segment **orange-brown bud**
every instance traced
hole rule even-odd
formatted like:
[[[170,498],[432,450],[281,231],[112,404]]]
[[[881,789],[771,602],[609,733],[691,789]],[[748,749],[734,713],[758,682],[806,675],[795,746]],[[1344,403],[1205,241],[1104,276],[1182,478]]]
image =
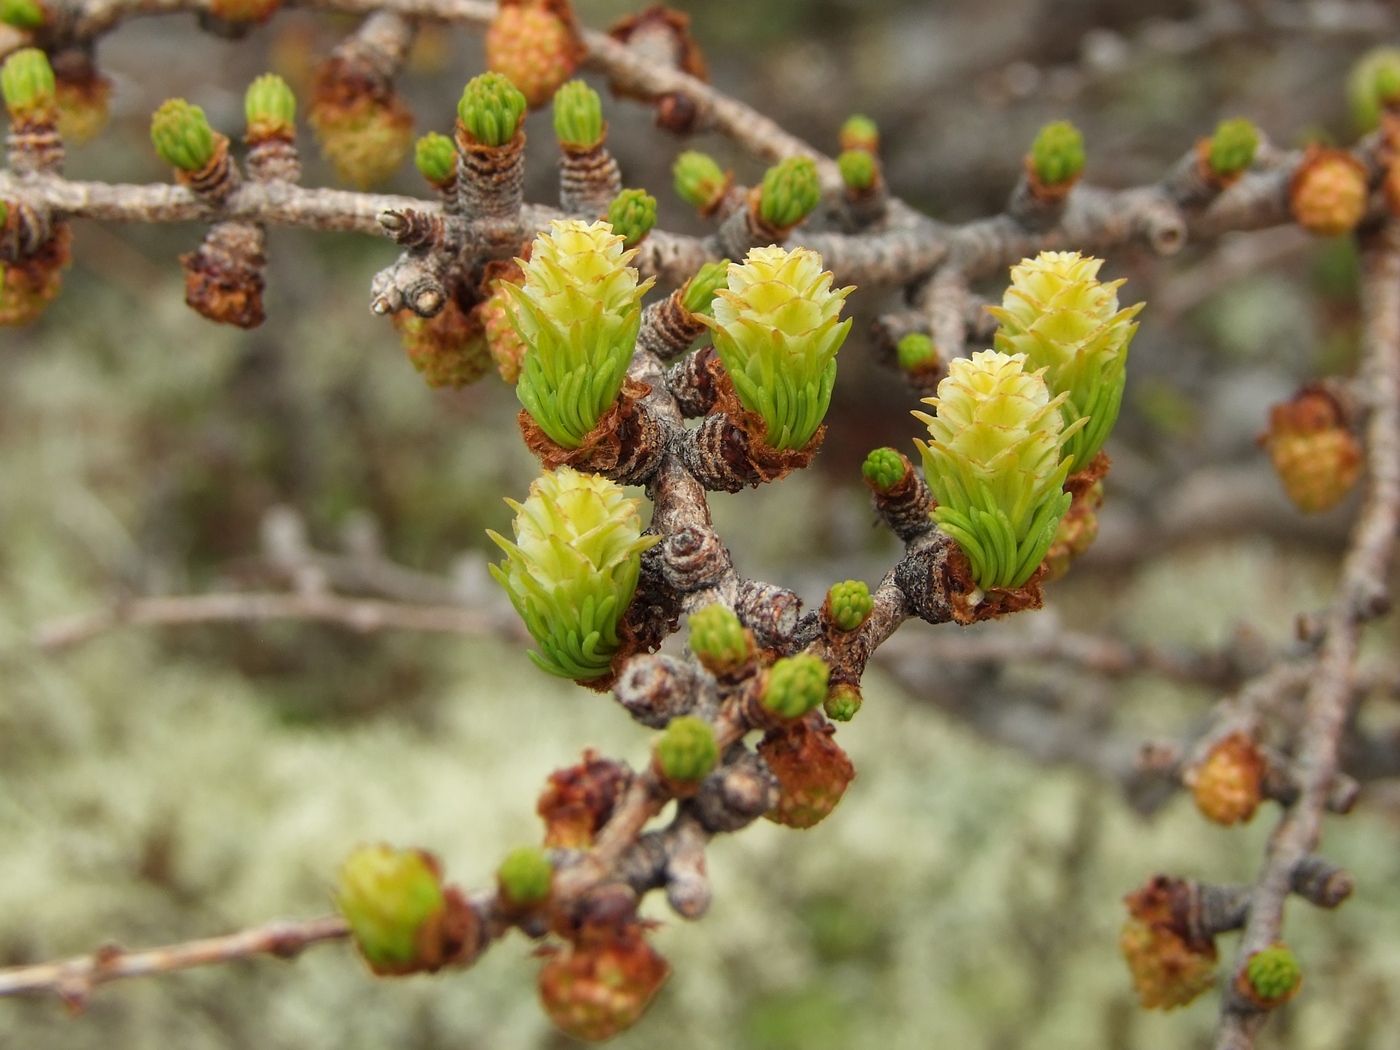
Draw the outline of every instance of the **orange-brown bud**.
[[[1290,500],[1305,513],[1329,510],[1343,499],[1359,479],[1364,458],[1363,448],[1347,426],[1343,410],[1334,397],[1319,386],[1304,387],[1291,401],[1274,406],[1270,414],[1270,428],[1258,441],[1268,452]]]
[[[577,1039],[596,1041],[609,1038],[635,1024],[670,973],[670,967],[646,940],[640,923],[631,922],[618,929],[594,929],[566,948],[544,950],[549,957],[538,976],[540,1000],[555,1026]]]
[[[37,252],[14,263],[0,264],[0,326],[16,326],[28,324],[37,319],[60,292],[62,281],[61,270],[70,264],[70,233],[66,224],[59,223]],[[17,221],[16,210],[11,208],[8,221]]]
[[[1226,826],[1251,820],[1263,796],[1263,780],[1266,770],[1265,758],[1253,740],[1246,733],[1236,732],[1217,742],[1202,763],[1186,775],[1199,811],[1212,821]]]
[[[487,31],[485,41],[488,69],[505,75],[523,93],[531,109],[540,108],[549,102],[558,88],[572,76],[583,56],[583,49],[569,0],[502,0],[496,17]]]
[[[607,822],[631,781],[631,773],[625,765],[601,758],[596,751],[585,750],[582,763],[552,772],[537,804],[537,811],[546,824],[544,846],[552,848],[587,848],[592,845],[596,834]]]
[[[1159,875],[1145,886],[1124,898],[1130,915],[1120,935],[1120,949],[1127,963],[1141,1006],[1150,1009],[1170,1009],[1188,1004],[1213,984],[1218,955],[1213,940],[1192,939],[1184,918],[1190,892],[1188,884],[1181,880]]]
[[[834,810],[855,775],[854,767],[844,751],[834,740],[834,727],[817,716],[811,715],[804,719],[770,730],[756,749],[780,784],[780,796],[777,806],[766,814],[769,820],[794,828],[809,828],[820,822]]]
[[[1307,231],[1323,236],[1337,236],[1350,232],[1364,216],[1367,203],[1367,171],[1362,163],[1346,151],[1312,145],[1294,174],[1289,187],[1290,210],[1295,220]]]

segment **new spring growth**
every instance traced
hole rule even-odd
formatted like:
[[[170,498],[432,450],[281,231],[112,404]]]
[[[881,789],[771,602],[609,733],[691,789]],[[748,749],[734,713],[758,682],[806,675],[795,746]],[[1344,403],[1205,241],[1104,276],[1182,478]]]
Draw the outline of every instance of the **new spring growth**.
[[[1000,307],[987,308],[1002,324],[995,337],[995,348],[1005,354],[1025,354],[1029,370],[1044,370],[1044,380],[1052,396],[1065,395],[1059,405],[1069,439],[1065,450],[1072,458],[1071,471],[1085,470],[1101,448],[1118,417],[1126,376],[1126,352],[1137,327],[1133,319],[1144,304],[1119,309],[1116,291],[1123,281],[1100,283],[1095,277],[1103,261],[1069,252],[1043,252],[1034,260],[1026,260],[1011,269],[1012,282]],[[1078,420],[1087,420],[1083,427],[1070,433]]]
[[[1213,173],[1223,178],[1232,178],[1245,170],[1252,164],[1259,142],[1258,128],[1246,118],[1235,118],[1221,121],[1210,141],[1207,160]]]
[[[827,664],[816,655],[800,654],[795,656],[780,659],[773,664],[762,700],[763,707],[781,718],[791,720],[799,718],[823,703],[827,694],[830,670]]]
[[[728,189],[729,178],[713,158],[699,151],[686,151],[679,155],[673,165],[673,175],[675,192],[683,201],[702,212],[708,212],[716,207]]]
[[[609,674],[612,657],[622,645],[617,631],[638,584],[641,552],[657,542],[657,536],[641,536],[640,500],[626,497],[622,488],[607,479],[563,466],[536,479],[524,504],[506,500],[516,512],[514,544],[492,531],[487,534],[508,555],[502,564],[490,566],[492,574],[504,589],[541,651],[529,653],[533,662],[548,673],[578,680],[590,680]]]
[[[466,86],[458,105],[458,116],[464,128],[477,142],[489,147],[501,147],[515,137],[527,108],[526,98],[505,75],[489,72],[473,78]]]
[[[283,78],[272,72],[258,77],[250,85],[245,95],[246,136],[249,142],[277,138],[291,141],[295,136],[296,100],[293,91]]]
[[[652,277],[639,284],[637,270],[628,265],[636,252],[624,250],[624,241],[605,221],[590,224],[577,220],[557,220],[534,241],[530,261],[519,260],[525,275],[524,286],[501,285],[510,298],[513,323],[527,348],[517,388],[518,398],[538,426],[558,445],[571,449],[580,447],[619,395],[640,327],[642,297],[655,281]]]
[[[349,924],[353,939],[373,972],[383,975],[408,973],[420,968],[425,929],[439,918],[446,908],[439,868],[431,856],[417,849],[398,850],[384,844],[357,848],[346,858],[340,870],[335,893],[336,907]]]
[[[1041,372],[1028,371],[1025,354],[1008,355],[989,350],[950,362],[950,375],[939,384],[937,397],[923,400],[936,408],[936,415],[913,413],[928,426],[930,442],[919,442],[926,480],[938,505],[932,514],[941,529],[957,541],[970,562],[974,580],[980,588],[1018,588],[1026,582],[1040,564],[1072,499],[1062,488],[1071,464],[1062,454],[1066,443],[1083,424],[1066,429],[1060,411],[1067,394],[1051,397]]]
[[[861,581],[849,580],[834,585],[829,589],[826,601],[831,620],[840,630],[847,632],[857,630],[873,612],[874,602],[867,584]]]
[[[1032,167],[1039,182],[1046,186],[1059,186],[1075,181],[1085,165],[1085,153],[1082,135],[1074,125],[1067,121],[1057,121],[1046,125],[1040,130],[1032,144],[1030,154]]]
[[[766,428],[762,442],[772,449],[804,448],[814,436],[829,406],[836,373],[835,356],[851,327],[851,320],[838,320],[843,301],[853,288],[831,290],[832,273],[823,270],[820,255],[801,246],[789,252],[778,246],[751,249],[743,264],[731,264],[727,270],[728,288],[716,291],[712,317],[702,319],[713,331],[714,346],[744,407],[760,416]]]
[[[682,716],[671,719],[655,745],[656,761],[663,775],[670,780],[685,783],[696,783],[708,775],[718,762],[719,752],[712,726],[702,719],[691,716]]]
[[[814,210],[820,201],[821,191],[815,163],[808,157],[795,156],[786,158],[765,171],[760,190],[759,213],[764,222],[778,230],[786,230],[795,226]]]
[[[201,108],[178,98],[165,101],[152,117],[151,138],[157,153],[163,161],[184,172],[198,172],[205,168],[214,157],[216,145],[214,134]]]
[[[1374,129],[1380,124],[1382,109],[1400,100],[1400,49],[1393,47],[1379,47],[1365,54],[1353,68],[1348,81],[1348,93],[1353,119],[1359,130],[1364,133]]]
[[[839,683],[831,687],[824,702],[824,710],[828,718],[834,721],[847,722],[851,720],[863,705],[863,698],[859,686],[849,683]]]
[[[1240,989],[1264,1007],[1273,1007],[1290,998],[1299,988],[1302,978],[1301,969],[1295,955],[1285,944],[1277,942],[1249,956],[1242,976],[1249,987]]]
[[[725,284],[730,260],[724,259],[717,262],[704,264],[687,282],[682,293],[682,305],[691,315],[709,314],[716,291]]]
[[[849,189],[855,191],[869,190],[875,183],[877,174],[877,163],[873,154],[864,150],[845,150],[837,157],[837,164],[844,185]]]
[[[896,346],[896,356],[900,368],[909,372],[921,372],[939,366],[939,359],[930,337],[926,334],[919,332],[910,332],[901,338]]]
[[[526,846],[515,849],[507,855],[497,870],[497,883],[501,897],[510,905],[520,908],[525,908],[542,903],[549,898],[554,871],[553,865],[545,851],[538,847]]]
[[[45,23],[46,15],[42,6],[33,0],[0,0],[0,23],[26,30],[40,29]]]
[[[641,189],[625,189],[610,203],[606,216],[606,222],[611,226],[614,233],[623,237],[624,248],[632,248],[641,242],[656,224],[656,199]]]
[[[870,451],[862,465],[862,476],[873,489],[882,494],[887,493],[904,479],[906,471],[905,462],[898,451],[889,447],[883,447]]]
[[[840,150],[845,151],[858,150],[873,154],[878,153],[879,145],[879,133],[876,123],[868,117],[861,115],[851,115],[843,124],[838,135]]]
[[[454,141],[448,136],[435,132],[431,132],[418,140],[415,146],[414,157],[416,167],[428,182],[435,186],[440,186],[451,182],[455,177],[457,161],[457,151]]]
[[[45,53],[38,48],[23,48],[10,54],[0,69],[0,89],[13,125],[52,125],[57,119],[58,113],[54,74]]]
[[[754,645],[752,637],[743,627],[736,614],[726,606],[716,603],[696,611],[689,617],[689,646],[699,662],[712,673],[718,675],[732,674],[743,668],[754,657]]]
[[[605,133],[599,94],[582,80],[571,80],[561,86],[553,97],[553,123],[556,136],[562,146],[578,151],[591,150],[602,143]]]

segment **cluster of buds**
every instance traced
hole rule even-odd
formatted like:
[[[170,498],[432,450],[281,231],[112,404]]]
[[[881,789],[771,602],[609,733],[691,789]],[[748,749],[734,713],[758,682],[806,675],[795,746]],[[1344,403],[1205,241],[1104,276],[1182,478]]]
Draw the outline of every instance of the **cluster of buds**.
[[[523,93],[531,109],[540,108],[550,101],[557,89],[575,73],[584,51],[569,0],[502,0],[485,37],[487,69],[505,76]]]
[[[1290,401],[1276,405],[1271,409],[1269,429],[1258,438],[1261,446],[1268,452],[1289,499],[1302,511],[1321,512],[1336,506],[1358,482],[1364,459],[1363,449],[1349,427],[1343,407],[1327,389],[1317,384],[1302,388]]]
[[[678,197],[706,217],[718,213],[729,198],[733,182],[733,173],[724,171],[711,156],[702,152],[692,150],[681,153],[673,164],[673,187]]]

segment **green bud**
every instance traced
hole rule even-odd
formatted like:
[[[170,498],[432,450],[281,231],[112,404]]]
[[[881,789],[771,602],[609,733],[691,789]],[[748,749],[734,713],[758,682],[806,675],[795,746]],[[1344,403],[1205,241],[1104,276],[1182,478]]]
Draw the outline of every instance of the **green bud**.
[[[458,106],[458,116],[468,133],[481,144],[493,147],[503,146],[514,138],[527,108],[526,98],[506,76],[492,71],[473,78],[466,86]]]
[[[577,220],[557,220],[534,241],[530,260],[523,265],[525,285],[503,284],[512,320],[526,348],[516,395],[537,425],[558,445],[571,449],[580,447],[619,395],[641,325],[641,298],[654,282],[654,277],[639,283],[637,270],[628,265],[634,254],[604,221],[590,224]]]
[[[507,553],[506,561],[490,568],[541,649],[529,655],[536,665],[548,673],[577,680],[592,680],[610,673],[612,657],[622,645],[617,631],[638,584],[641,552],[659,541],[657,536],[641,536],[640,499],[627,498],[622,487],[604,478],[563,466],[536,479],[524,504],[506,501],[517,513],[514,523],[515,544],[488,530],[490,538]]]
[[[514,850],[506,856],[497,871],[497,880],[500,893],[507,902],[519,908],[542,903],[549,898],[554,871],[554,867],[545,851],[538,847],[526,846]]]
[[[850,190],[861,191],[870,189],[875,183],[878,169],[877,162],[873,154],[861,149],[843,151],[837,158],[837,163],[844,185]]]
[[[214,135],[202,109],[181,99],[169,99],[153,115],[151,126],[151,137],[157,153],[167,164],[186,172],[197,172],[207,166],[215,154],[215,142]]]
[[[56,121],[57,111],[54,74],[45,53],[37,48],[24,48],[9,54],[0,70],[0,89],[12,121]]]
[[[46,14],[44,8],[34,0],[0,0],[0,22],[23,30],[33,30],[41,28],[46,23]]]
[[[1246,964],[1245,975],[1250,985],[1261,1001],[1271,1005],[1285,1000],[1297,990],[1302,978],[1301,968],[1293,952],[1283,943],[1275,943],[1250,956]]]
[[[851,328],[851,320],[839,321],[843,301],[852,289],[831,290],[832,273],[823,270],[820,256],[813,250],[799,247],[789,252],[778,246],[751,249],[743,264],[731,264],[728,269],[728,288],[717,290],[712,306],[713,316],[700,318],[712,329],[714,345],[744,407],[762,417],[766,429],[762,442],[772,449],[804,448],[817,431],[829,405],[836,374],[835,356]]]
[[[386,845],[362,846],[351,853],[341,867],[335,893],[335,904],[350,926],[353,939],[372,970],[379,974],[403,974],[421,968],[422,934],[426,927],[440,918],[446,908],[438,863],[428,854],[416,849],[398,850]]]
[[[688,280],[683,290],[682,301],[684,308],[692,314],[709,314],[716,291],[726,283],[730,260],[724,259],[717,262],[707,263]]]
[[[555,134],[561,145],[578,150],[589,150],[602,143],[604,131],[600,96],[584,80],[576,79],[565,83],[556,91],[553,101],[553,117]]]
[[[862,475],[866,482],[878,493],[883,494],[888,492],[903,480],[909,467],[899,452],[887,446],[870,451],[862,466]]]
[[[872,612],[874,604],[868,585],[863,582],[851,580],[832,586],[828,592],[827,602],[832,622],[843,631],[854,631],[862,625]]]
[[[1211,169],[1217,176],[1228,177],[1233,176],[1247,169],[1253,161],[1259,141],[1258,128],[1246,118],[1236,118],[1220,122],[1210,142],[1208,160]]]
[[[849,722],[863,705],[863,697],[858,686],[848,683],[839,683],[831,687],[824,702],[824,710],[828,718],[841,722]]]
[[[451,182],[455,175],[458,154],[454,142],[450,137],[431,131],[416,142],[414,158],[416,166],[422,175],[431,183],[439,185]]]
[[[641,242],[656,224],[656,199],[641,189],[624,189],[610,204],[605,218],[615,234],[622,236],[624,248],[632,248]]]
[[[786,158],[766,171],[761,184],[759,209],[762,219],[776,229],[785,230],[794,227],[813,211],[820,202],[821,190],[815,164],[810,157],[795,156]]]
[[[752,640],[733,611],[722,604],[714,603],[699,610],[689,616],[689,646],[701,664],[716,675],[735,672],[747,664],[754,656]]]
[[[772,666],[762,704],[768,710],[785,719],[796,719],[822,704],[827,695],[830,670],[827,664],[815,655],[802,654],[780,659]]]
[[[296,99],[292,89],[282,77],[271,72],[258,77],[250,85],[245,95],[245,114],[248,138],[256,140],[271,137],[290,138],[295,134]]]
[[[671,780],[683,782],[696,782],[707,776],[718,762],[719,752],[712,725],[702,719],[691,716],[682,716],[671,719],[655,746],[657,762],[664,776]]]
[[[901,338],[896,347],[897,360],[901,369],[911,372],[919,372],[935,367],[939,364],[939,357],[929,336],[921,332],[910,332]]]
[[[1400,99],[1400,48],[1386,46],[1374,49],[1362,57],[1354,67],[1348,81],[1348,94],[1354,121],[1361,132],[1368,132],[1379,126],[1382,108]]]
[[[839,134],[839,146],[842,151],[860,150],[873,154],[879,151],[879,134],[877,126],[874,121],[864,115],[853,115],[844,122]]]
[[[685,151],[678,156],[673,166],[674,187],[677,194],[684,202],[702,211],[707,211],[717,204],[728,188],[729,179],[714,159],[705,153],[694,151]]]
[[[1032,166],[1040,183],[1046,186],[1058,186],[1071,182],[1078,177],[1085,164],[1085,153],[1082,135],[1074,125],[1067,121],[1057,121],[1044,126],[1037,135],[1031,147]]]

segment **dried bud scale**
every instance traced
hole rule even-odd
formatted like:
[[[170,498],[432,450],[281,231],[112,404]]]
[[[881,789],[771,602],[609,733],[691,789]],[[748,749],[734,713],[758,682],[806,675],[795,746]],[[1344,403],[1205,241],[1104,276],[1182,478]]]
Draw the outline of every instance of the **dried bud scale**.
[[[825,819],[836,808],[855,775],[854,768],[845,752],[833,739],[834,727],[814,716],[768,731],[758,748],[758,752],[780,785],[778,803],[764,815],[773,822],[797,829],[810,828]]]
[[[275,15],[281,6],[281,0],[211,0],[207,13],[209,17],[234,27],[240,27],[265,23]]]
[[[510,298],[502,286],[509,284],[518,286],[524,282],[524,275],[518,264],[511,262],[502,265],[501,271],[483,282],[490,292],[476,310],[478,318],[483,327],[490,355],[502,379],[508,383],[516,383],[523,363],[526,347],[512,321]]]
[[[559,87],[572,76],[584,53],[569,0],[503,0],[485,38],[487,67],[491,71],[508,77],[519,89],[531,108],[539,108],[548,103]]]
[[[593,845],[596,834],[608,821],[630,785],[633,776],[624,764],[601,758],[595,751],[587,750],[579,764],[552,772],[537,804],[537,812],[545,824],[545,846],[549,848],[585,849]]]
[[[1120,935],[1120,949],[1128,965],[1140,1004],[1147,1009],[1170,1009],[1188,1004],[1214,984],[1218,953],[1212,937],[1199,935],[1188,921],[1192,886],[1182,880],[1159,875],[1146,886],[1124,897],[1130,915]]]
[[[426,319],[407,307],[393,314],[393,323],[411,363],[431,388],[460,388],[480,380],[492,370],[494,362],[479,315],[460,306],[456,295],[448,295],[439,311]]]
[[[58,109],[57,132],[68,145],[81,145],[91,140],[106,126],[110,113],[110,100],[113,88],[112,81],[97,71],[89,50],[79,47],[71,47],[54,53],[50,59],[55,75],[55,93]]]
[[[265,318],[262,296],[265,285],[264,231],[257,224],[239,221],[215,223],[195,252],[183,254],[180,259],[185,279],[185,302],[208,320],[247,329],[259,326]]]
[[[71,261],[70,247],[71,235],[66,223],[53,224],[48,236],[36,250],[15,261],[0,263],[0,326],[19,326],[33,323],[57,297],[62,286],[62,271]],[[8,208],[7,227],[15,223],[19,213],[15,208]]]
[[[651,4],[637,14],[624,17],[609,29],[610,35],[647,59],[681,71],[702,81],[708,81],[708,67],[701,50],[689,32],[690,15],[658,4]],[[633,97],[642,102],[655,101],[657,126],[677,134],[686,135],[696,131],[700,114],[692,99],[684,93],[665,93],[653,100],[630,91],[620,82],[611,85],[615,94]]]
[[[609,1038],[634,1025],[671,972],[668,963],[648,944],[639,922],[634,921],[617,928],[602,927],[591,930],[562,949],[545,949],[548,959],[537,976],[541,1001],[552,1022],[562,1031],[578,1039],[596,1041]]]

